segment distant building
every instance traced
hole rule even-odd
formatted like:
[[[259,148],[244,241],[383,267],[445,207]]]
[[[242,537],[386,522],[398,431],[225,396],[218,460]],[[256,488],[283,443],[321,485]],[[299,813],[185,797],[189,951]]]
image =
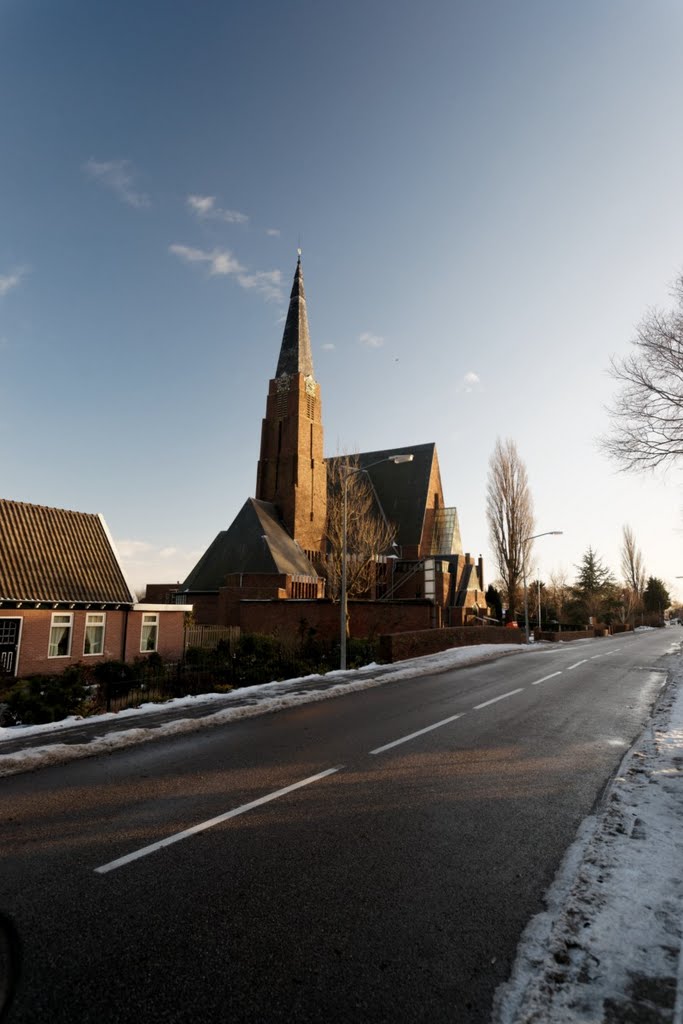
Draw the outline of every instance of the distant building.
[[[324,459],[320,385],[315,381],[301,263],[298,259],[275,377],[270,381],[262,429],[255,498],[248,498],[232,524],[217,536],[182,585],[174,587],[174,600],[192,603],[197,623],[233,625],[260,632],[304,620],[325,634],[336,631],[335,611],[331,614],[322,571],[328,547],[326,532],[329,473],[336,459]],[[475,562],[463,551],[456,509],[445,504],[435,444],[421,444],[353,455],[355,464],[368,470],[378,512],[396,528],[396,547],[389,559],[386,552],[377,552],[376,584],[364,598],[373,610],[357,608],[351,618],[351,631],[363,636],[368,629],[412,629],[418,626],[460,625],[486,611],[482,560]],[[396,466],[384,461],[391,455],[412,453],[414,460]]]
[[[106,659],[128,661],[157,652],[166,659],[178,660],[182,655],[184,642],[184,613],[192,608],[182,604],[168,605],[138,604],[127,580],[103,516],[0,499],[0,677],[38,673],[55,674],[78,662],[93,664]]]

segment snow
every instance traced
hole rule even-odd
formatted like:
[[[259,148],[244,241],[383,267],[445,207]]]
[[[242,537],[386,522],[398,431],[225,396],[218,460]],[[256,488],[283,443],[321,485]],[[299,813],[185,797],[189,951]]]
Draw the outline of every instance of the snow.
[[[523,933],[509,980],[496,993],[491,1024],[615,1024],[634,1020],[683,1023],[683,959],[681,955],[683,908],[683,663],[680,641],[669,646],[673,666],[649,726],[624,758],[617,775],[607,790],[598,812],[583,822],[545,899],[546,910],[532,919]],[[369,665],[363,669],[266,684],[225,694],[211,694],[168,701],[162,708],[174,711],[219,703],[221,708],[198,719],[178,718],[153,728],[144,726],[145,717],[161,710],[157,703],[97,718],[105,733],[90,742],[32,747],[0,757],[0,776],[120,749],[155,738],[185,733],[304,704],[511,654],[543,655],[543,645],[487,645],[457,649],[388,666]],[[29,737],[83,726],[85,719],[73,719],[45,726],[0,729],[0,738]],[[107,721],[131,718],[131,729],[106,733]]]
[[[127,718],[137,720],[151,714],[221,704],[221,710],[197,718],[177,719],[151,727],[142,726],[123,731],[112,731],[83,743],[53,743],[48,746],[35,746],[0,756],[0,777],[122,749],[150,740],[191,732],[308,703],[334,698],[400,680],[429,675],[507,655],[530,653],[524,644],[485,644],[451,649],[435,654],[386,665],[371,664],[360,669],[330,672],[325,675],[315,675],[233,690],[228,694],[205,694],[172,699],[163,703],[148,703],[141,706],[88,719],[73,716],[58,722],[32,726],[0,727],[0,740],[51,734],[96,723],[106,729],[107,723]]]
[[[670,683],[660,699],[649,727],[627,754],[602,803],[601,813],[585,820],[545,900],[547,910],[531,920],[522,937],[509,981],[496,994],[492,1024],[613,1024],[629,1020],[683,1022],[683,960],[681,956],[683,913],[683,664],[678,643],[669,650],[679,655]]]

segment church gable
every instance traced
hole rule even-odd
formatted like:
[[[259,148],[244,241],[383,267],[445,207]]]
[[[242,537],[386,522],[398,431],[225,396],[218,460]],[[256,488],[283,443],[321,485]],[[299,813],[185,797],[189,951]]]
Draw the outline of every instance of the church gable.
[[[207,592],[218,591],[224,584],[227,575],[236,573],[290,574],[294,575],[317,576],[310,563],[296,543],[290,538],[279,521],[273,505],[250,498],[245,503],[228,530],[220,532],[185,581],[181,590]]]

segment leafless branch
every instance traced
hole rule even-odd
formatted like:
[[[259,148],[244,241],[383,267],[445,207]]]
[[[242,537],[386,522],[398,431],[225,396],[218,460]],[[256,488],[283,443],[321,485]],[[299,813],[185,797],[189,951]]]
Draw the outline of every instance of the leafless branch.
[[[504,587],[504,592],[510,614],[514,615],[525,568],[528,563],[531,551],[531,545],[528,539],[533,534],[535,524],[532,499],[525,466],[519,456],[514,441],[498,439],[489,463],[486,510],[491,546]]]

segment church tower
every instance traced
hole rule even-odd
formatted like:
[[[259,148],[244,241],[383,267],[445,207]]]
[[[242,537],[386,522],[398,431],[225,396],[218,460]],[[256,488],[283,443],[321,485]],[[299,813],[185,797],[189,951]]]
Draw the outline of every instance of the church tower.
[[[270,381],[265,416],[262,422],[261,446],[257,477],[256,498],[274,504],[287,531],[303,550],[314,555],[323,551],[327,497],[326,467],[323,457],[323,432],[319,383],[314,378],[300,251],[298,258],[275,378]]]

